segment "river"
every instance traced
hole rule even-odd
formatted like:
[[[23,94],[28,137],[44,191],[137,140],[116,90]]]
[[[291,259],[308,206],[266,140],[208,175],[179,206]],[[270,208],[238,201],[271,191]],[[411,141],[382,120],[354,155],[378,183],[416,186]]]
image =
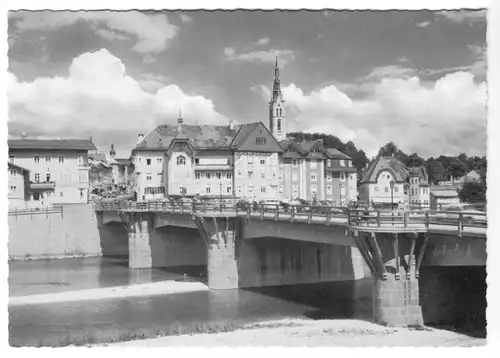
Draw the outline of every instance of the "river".
[[[351,281],[343,282],[272,287],[223,291],[202,291],[150,296],[118,298],[30,305],[9,306],[9,341],[12,346],[64,346],[70,344],[103,343],[129,339],[202,332],[230,331],[249,323],[292,317],[309,319],[336,318],[349,318],[366,319],[370,318],[372,303],[370,278],[355,282]],[[206,266],[129,270],[125,258],[76,258],[53,260],[9,261],[9,291],[11,297],[130,285],[181,279],[184,274],[196,279],[206,277]],[[355,286],[357,294],[353,296]]]

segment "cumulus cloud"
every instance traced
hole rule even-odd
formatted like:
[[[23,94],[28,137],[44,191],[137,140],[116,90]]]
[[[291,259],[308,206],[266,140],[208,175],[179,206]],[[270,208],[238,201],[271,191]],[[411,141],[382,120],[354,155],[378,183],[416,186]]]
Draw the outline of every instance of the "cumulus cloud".
[[[187,23],[191,23],[192,21],[192,17],[186,14],[181,14],[179,15],[182,22],[182,23],[186,24]]]
[[[437,13],[437,16],[448,20],[457,23],[462,23],[467,22],[470,24],[485,22],[486,20],[486,10],[448,10],[446,11],[441,11]]]
[[[466,72],[456,72],[444,76],[432,83],[425,83],[416,76],[390,77],[379,79],[372,83],[368,95],[360,99],[351,97],[337,86],[332,85],[307,93],[293,83],[283,88],[285,98],[288,104],[289,131],[301,130],[309,132],[321,132],[335,135],[345,141],[351,140],[359,147],[365,150],[369,156],[375,155],[379,147],[392,140],[403,150],[409,153],[417,151],[421,156],[454,155],[463,152],[473,155],[485,155],[486,131],[486,82],[475,83],[473,74]],[[264,99],[269,92],[268,87],[263,87],[262,92]],[[293,120],[300,117],[300,121]]]
[[[259,39],[256,43],[256,45],[265,45],[269,44],[270,41],[269,38],[263,38]]]
[[[23,82],[9,72],[8,93],[9,119],[9,132],[13,134],[25,129],[32,135],[47,135],[77,137],[92,137],[98,145],[107,146],[113,139],[122,156],[134,146],[137,133],[147,133],[160,124],[173,124],[176,120],[178,111],[181,107],[186,123],[198,121],[209,124],[227,123],[227,118],[217,112],[212,101],[206,97],[186,94],[176,85],[158,85],[154,94],[143,90],[144,83],[126,75],[125,67],[121,60],[103,49],[93,53],[86,53],[74,59],[69,68],[67,77],[38,78],[31,82]],[[159,84],[163,77],[147,76],[142,80],[154,81]]]
[[[133,51],[143,54],[150,53],[158,53],[164,50],[168,46],[169,40],[175,37],[178,31],[178,27],[170,24],[166,15],[162,14],[147,15],[137,11],[122,12],[102,11],[83,11],[75,12],[63,11],[51,12],[47,11],[27,12],[19,12],[11,13],[9,17],[18,19],[15,25],[18,31],[31,30],[54,30],[83,21],[90,23],[92,28],[96,34],[110,40],[120,39],[125,40],[129,35],[134,37],[136,41],[132,48]]]
[[[226,56],[225,59],[227,61],[254,62],[271,63],[275,61],[276,56],[280,56],[280,61],[282,65],[286,65],[289,61],[294,59],[296,54],[291,50],[279,50],[273,49],[262,51],[258,51],[242,53],[237,54],[234,48],[226,48],[224,52]]]
[[[431,23],[430,21],[422,21],[424,22],[420,22],[416,24],[417,27],[424,28],[428,27]]]

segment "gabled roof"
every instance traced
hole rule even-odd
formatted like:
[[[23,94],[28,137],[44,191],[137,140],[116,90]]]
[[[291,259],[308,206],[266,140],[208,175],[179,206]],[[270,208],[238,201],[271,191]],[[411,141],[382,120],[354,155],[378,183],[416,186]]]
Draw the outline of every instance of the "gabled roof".
[[[392,172],[397,182],[404,182],[407,176],[407,172],[403,165],[397,158],[393,157],[384,157],[379,155],[371,162],[366,170],[362,173],[360,181],[361,184],[366,183],[376,183],[379,173],[384,170],[388,170]]]
[[[8,168],[11,169],[16,169],[22,171],[30,172],[30,170],[15,164],[8,162]]]
[[[28,149],[37,150],[41,149],[50,150],[86,150],[84,151],[93,150],[97,150],[93,143],[89,140],[85,139],[8,139],[9,150],[24,150]]]
[[[208,125],[194,125],[183,124],[179,125],[160,125],[143,139],[140,143],[137,144],[133,151],[150,150],[167,150],[174,138],[179,139],[184,139],[189,140],[195,149],[225,148],[229,149],[234,138],[241,126],[235,125],[234,130],[231,130],[228,125],[224,126]]]
[[[327,148],[327,151],[329,159],[346,159],[350,160],[351,158],[347,155],[341,152],[337,149],[333,148]]]
[[[240,127],[235,136],[231,144],[231,148],[235,149],[236,148],[237,148],[244,143],[244,142],[252,132],[256,129],[259,124],[259,122],[255,122],[255,123],[246,124],[241,126]]]
[[[280,153],[283,151],[279,143],[267,127],[261,122],[257,122],[246,125],[240,129],[231,146],[232,150],[261,152],[274,153]],[[260,144],[256,144],[259,138],[264,140]],[[239,138],[245,138],[241,141]]]

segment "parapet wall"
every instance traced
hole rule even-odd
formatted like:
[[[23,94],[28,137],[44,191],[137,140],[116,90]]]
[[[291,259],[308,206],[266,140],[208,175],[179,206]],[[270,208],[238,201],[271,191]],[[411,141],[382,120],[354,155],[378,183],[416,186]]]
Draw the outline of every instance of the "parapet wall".
[[[33,215],[8,216],[9,232],[8,244],[9,258],[17,259],[53,257],[102,255],[101,243],[96,216],[91,204],[73,204],[63,206],[63,215],[57,214],[51,214],[47,216],[43,214]]]

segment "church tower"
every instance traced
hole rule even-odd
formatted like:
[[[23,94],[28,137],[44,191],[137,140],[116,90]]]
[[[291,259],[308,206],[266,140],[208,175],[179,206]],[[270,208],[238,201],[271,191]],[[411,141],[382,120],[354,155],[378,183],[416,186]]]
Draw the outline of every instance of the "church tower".
[[[275,138],[279,141],[286,139],[286,103],[284,99],[281,91],[278,62],[278,57],[276,57],[273,88],[271,100],[269,104],[270,113],[269,114],[269,129]]]

